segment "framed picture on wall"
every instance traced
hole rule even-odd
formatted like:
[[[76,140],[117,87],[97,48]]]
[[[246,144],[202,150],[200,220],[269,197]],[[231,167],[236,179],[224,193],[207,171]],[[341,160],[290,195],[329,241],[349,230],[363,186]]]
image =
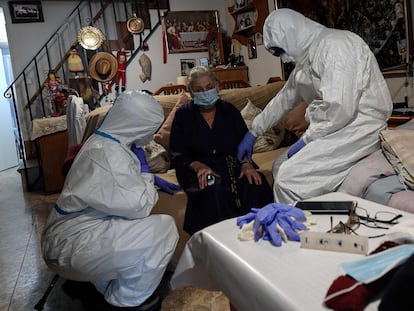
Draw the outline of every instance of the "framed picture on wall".
[[[202,52],[206,52],[208,49],[206,41],[207,36],[211,28],[216,26],[218,23],[218,11],[178,11],[174,12],[167,12],[164,21],[166,39],[168,44],[168,49],[169,53]]]
[[[297,11],[314,20],[328,27],[348,30],[358,34],[369,46],[376,57],[381,70],[386,77],[398,76],[402,76],[406,75],[414,59],[411,8],[410,0],[380,1],[370,1],[370,5],[366,5],[366,1],[353,1],[348,5],[339,5],[339,1],[315,1],[289,0],[278,0],[278,8],[287,7]]]
[[[196,60],[194,59],[180,59],[180,75],[183,76],[188,76],[191,69],[196,66]]]
[[[221,64],[225,63],[224,39],[224,35],[223,33],[218,31],[217,27],[213,27],[209,32],[206,41],[207,41],[208,53],[209,64],[214,67]]]
[[[248,57],[249,59],[253,59],[257,58],[257,48],[256,43],[255,36],[253,33],[253,35],[249,37],[248,42]]]
[[[209,64],[208,58],[204,57],[199,59],[200,66],[208,67],[208,62]]]
[[[9,6],[12,23],[23,23],[40,22],[44,22],[44,20],[41,3],[40,1],[9,1],[8,4]]]

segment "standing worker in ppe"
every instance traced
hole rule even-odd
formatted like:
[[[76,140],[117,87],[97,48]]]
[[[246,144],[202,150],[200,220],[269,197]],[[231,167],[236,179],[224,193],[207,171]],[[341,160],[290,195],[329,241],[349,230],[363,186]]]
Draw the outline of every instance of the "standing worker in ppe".
[[[242,159],[246,154],[250,159],[256,138],[281,119],[293,108],[303,100],[309,104],[305,117],[310,124],[306,132],[288,151],[288,160],[281,165],[278,171],[274,170],[274,198],[276,202],[290,203],[334,191],[341,184],[351,167],[361,159],[380,148],[379,132],[387,127],[387,121],[392,111],[392,101],[386,84],[375,58],[368,45],[357,35],[349,31],[330,29],[307,18],[299,13],[289,9],[278,9],[268,16],[264,25],[264,42],[266,49],[276,56],[281,58],[282,62],[295,62],[295,67],[284,87],[270,102],[263,111],[253,121],[252,128],[243,139],[238,148],[238,158]]]
[[[151,296],[159,284],[175,249],[178,238],[177,230],[173,218],[167,215],[150,215],[151,211],[158,199],[157,191],[154,185],[154,176],[150,173],[145,159],[131,151],[131,147],[143,154],[142,147],[149,142],[163,121],[164,116],[162,106],[149,95],[138,91],[126,91],[119,96],[105,117],[99,129],[87,140],[78,153],[66,178],[63,189],[48,219],[42,238],[42,246],[43,256],[48,266],[59,275],[70,280],[92,282],[110,306],[123,307],[143,306],[133,310],[156,310],[161,304],[155,295]]]

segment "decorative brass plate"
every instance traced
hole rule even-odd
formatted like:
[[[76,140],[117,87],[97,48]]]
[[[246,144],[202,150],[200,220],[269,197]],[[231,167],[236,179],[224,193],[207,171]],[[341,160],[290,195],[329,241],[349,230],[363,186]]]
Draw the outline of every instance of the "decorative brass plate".
[[[131,17],[127,22],[127,30],[133,34],[137,34],[141,33],[144,29],[144,22],[141,18],[137,17]]]
[[[84,26],[86,27],[82,27],[78,33],[77,39],[81,46],[89,50],[95,50],[101,46],[104,38],[103,34],[98,28],[91,26]]]

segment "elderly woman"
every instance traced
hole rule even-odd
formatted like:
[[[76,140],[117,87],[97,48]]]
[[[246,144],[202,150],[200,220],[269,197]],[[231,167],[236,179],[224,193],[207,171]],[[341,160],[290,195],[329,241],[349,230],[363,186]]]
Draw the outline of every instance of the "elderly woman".
[[[239,162],[236,155],[238,145],[248,130],[246,125],[239,111],[231,104],[220,99],[218,95],[217,84],[214,76],[206,67],[199,66],[192,69],[189,74],[188,85],[193,99],[179,108],[176,113],[172,126],[170,141],[170,148],[172,163],[175,168],[178,180],[188,197],[184,226],[184,230],[191,234],[205,227],[225,219],[245,214],[255,207],[260,207],[273,201],[271,189],[269,185],[262,174],[256,170],[252,162],[247,160]]]

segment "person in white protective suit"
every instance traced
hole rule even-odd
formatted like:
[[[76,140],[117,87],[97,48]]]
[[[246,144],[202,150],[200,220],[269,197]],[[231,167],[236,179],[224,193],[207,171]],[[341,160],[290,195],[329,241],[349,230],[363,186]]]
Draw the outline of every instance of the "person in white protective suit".
[[[133,144],[139,148],[150,142],[154,133],[163,122],[164,114],[161,105],[151,96],[139,91],[126,91],[119,96],[98,129],[86,142],[78,153],[66,178],[63,189],[48,219],[42,238],[43,257],[49,267],[59,275],[70,280],[92,282],[110,306],[131,307],[146,305],[145,310],[153,310],[148,302],[161,280],[175,249],[178,238],[177,229],[173,218],[168,215],[150,215],[151,211],[158,199],[157,191],[154,185],[154,176],[144,171],[144,165],[131,150]],[[160,305],[159,301],[151,300],[150,303]]]
[[[294,107],[302,101],[309,103],[305,117],[310,124],[307,130],[299,140],[291,146],[287,154],[288,158],[278,169],[273,168],[275,202],[291,204],[296,201],[335,191],[344,179],[350,169],[356,162],[380,148],[379,132],[387,127],[387,121],[392,111],[392,100],[387,86],[374,55],[367,44],[357,35],[348,31],[327,28],[290,9],[277,9],[266,18],[264,26],[264,42],[266,49],[284,62],[295,62],[295,67],[288,80],[282,89],[253,121],[252,128],[243,139],[238,148],[239,161],[246,155],[251,158],[252,148],[256,138],[281,119]]]

